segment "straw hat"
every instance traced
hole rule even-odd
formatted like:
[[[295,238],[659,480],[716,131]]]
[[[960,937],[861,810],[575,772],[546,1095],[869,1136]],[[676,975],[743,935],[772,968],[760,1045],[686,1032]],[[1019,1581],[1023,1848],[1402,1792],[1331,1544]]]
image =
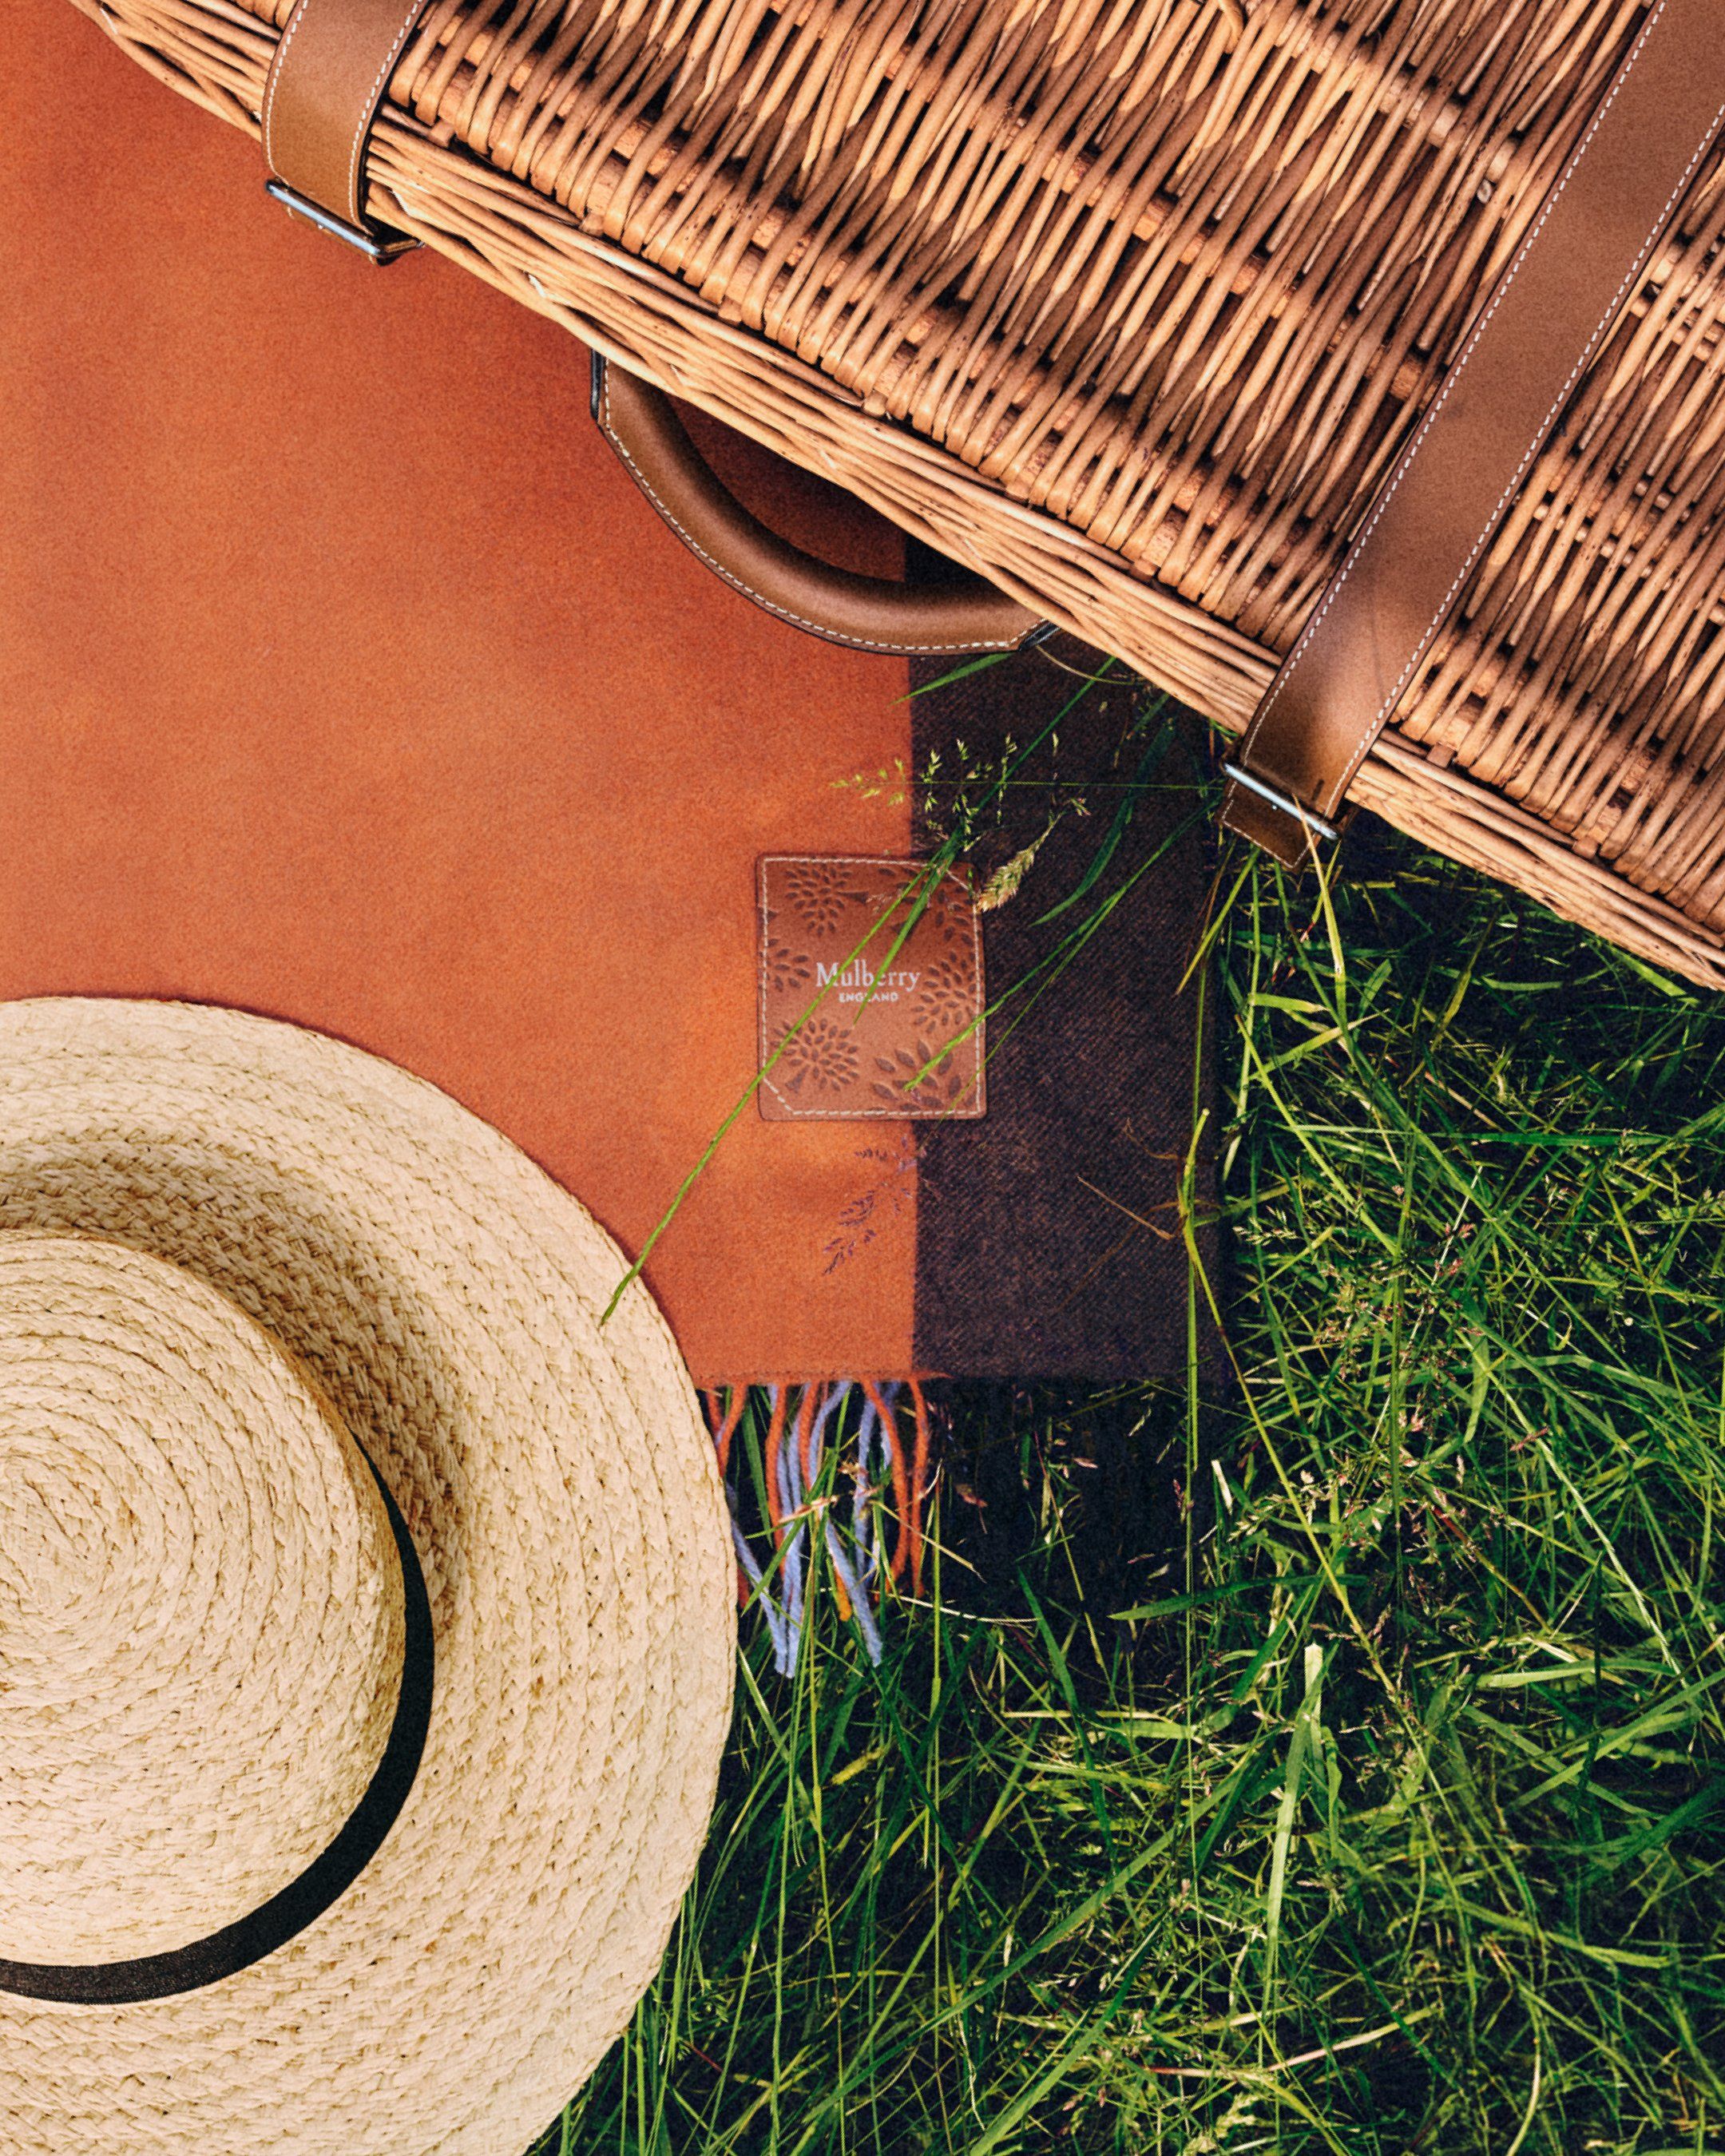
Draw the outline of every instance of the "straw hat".
[[[272,1021],[181,1005],[52,999],[0,1009],[0,2150],[520,2156],[618,2035],[658,1964],[708,1821],[730,1704],[735,1610],[724,1502],[691,1384],[657,1308],[638,1286],[599,1324],[624,1263],[594,1221],[504,1139],[434,1089],[355,1050]]]

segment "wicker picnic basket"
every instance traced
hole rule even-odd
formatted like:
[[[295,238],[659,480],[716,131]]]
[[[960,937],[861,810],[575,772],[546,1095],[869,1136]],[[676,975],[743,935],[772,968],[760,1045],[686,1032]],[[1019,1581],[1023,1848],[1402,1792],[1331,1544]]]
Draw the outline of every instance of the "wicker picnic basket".
[[[1657,110],[1696,95],[1671,121],[1673,184],[1500,500],[1340,793],[1665,968],[1725,986],[1725,164],[1707,120],[1716,28],[1696,0],[430,0],[379,48],[377,120],[351,160],[361,220],[412,235],[567,326],[614,362],[845,485],[946,555],[1238,730],[1263,706],[1279,665],[1326,616],[1405,463],[1450,396],[1483,333],[1481,305],[1587,191],[1584,161],[1633,103],[1625,77],[1686,21],[1692,53],[1668,61]],[[149,69],[223,117],[255,132],[292,0],[74,0]],[[401,18],[401,0],[321,0],[379,13]]]

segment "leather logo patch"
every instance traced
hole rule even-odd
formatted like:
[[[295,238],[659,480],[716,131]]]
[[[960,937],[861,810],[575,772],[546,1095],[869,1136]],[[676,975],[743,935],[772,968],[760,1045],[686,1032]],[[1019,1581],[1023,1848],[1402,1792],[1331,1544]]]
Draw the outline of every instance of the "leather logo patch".
[[[980,932],[972,891],[963,873],[947,870],[930,889],[927,870],[915,860],[801,855],[763,857],[759,862],[761,1114],[766,1120],[974,1119],[984,1114],[983,989]]]

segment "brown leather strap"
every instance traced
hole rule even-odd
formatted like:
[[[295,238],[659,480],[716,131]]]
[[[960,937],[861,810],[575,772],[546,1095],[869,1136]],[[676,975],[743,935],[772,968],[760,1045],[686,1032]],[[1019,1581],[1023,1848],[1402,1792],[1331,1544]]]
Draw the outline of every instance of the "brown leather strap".
[[[299,0],[286,23],[267,79],[261,112],[264,154],[270,172],[295,192],[351,226],[363,227],[366,143],[393,72],[429,0]]]
[[[1291,865],[1302,865],[1441,629],[1589,362],[1630,297],[1725,120],[1725,32],[1718,0],[1657,0],[1594,119],[1476,321],[1440,391],[1366,516],[1348,555],[1260,706],[1241,745],[1223,820]]]
[[[876,652],[936,655],[1013,649],[1044,627],[1038,617],[981,578],[960,572],[948,583],[906,585],[845,572],[801,552],[758,522],[727,490],[701,455],[663,392],[593,356],[593,413],[601,430],[654,507],[690,548],[726,583],[779,618],[830,641]]]

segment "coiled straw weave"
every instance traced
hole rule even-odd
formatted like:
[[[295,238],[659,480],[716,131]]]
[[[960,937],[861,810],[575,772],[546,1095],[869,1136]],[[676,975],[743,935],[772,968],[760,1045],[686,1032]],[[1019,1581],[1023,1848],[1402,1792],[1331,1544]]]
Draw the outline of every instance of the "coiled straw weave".
[[[54,2005],[0,1990],[0,2149],[16,2156],[109,2148],[131,2156],[519,2156],[593,2066],[653,1975],[706,1828],[730,1703],[736,1614],[726,1509],[695,1395],[658,1311],[638,1286],[599,1324],[624,1263],[590,1216],[504,1140],[436,1091],[351,1048],[282,1025],[218,1010],[117,1002],[44,1001],[0,1008],[0,1959],[105,1961],[186,1943],[244,1914],[323,1845],[370,1773],[401,1667],[401,1572],[351,1438],[376,1465],[406,1517],[431,1599],[436,1676],[424,1763],[388,1837],[350,1889],[288,1944],[218,1984],[131,2006]]]
[[[137,1250],[85,1237],[0,1232],[0,1548],[5,1564],[0,1691],[0,1948],[8,1959],[62,1964],[169,1953],[246,1917],[299,1876],[328,1846],[364,1793],[385,1748],[404,1658],[403,1594],[384,1506],[362,1456],[322,1396],[257,1324],[193,1276]]]
[[[1441,378],[1491,279],[1516,247],[1646,13],[1635,0],[434,0],[396,70],[372,159],[373,208],[641,372],[857,493],[1231,726],[1242,724],[1338,561],[1348,535]],[[1353,788],[1355,799],[1666,966],[1725,984],[1725,491],[1719,346],[1725,306],[1725,160],[1700,171],[1674,240],[1579,390],[1473,583],[1466,608]],[[77,0],[146,65],[228,120],[251,128],[286,0]]]

